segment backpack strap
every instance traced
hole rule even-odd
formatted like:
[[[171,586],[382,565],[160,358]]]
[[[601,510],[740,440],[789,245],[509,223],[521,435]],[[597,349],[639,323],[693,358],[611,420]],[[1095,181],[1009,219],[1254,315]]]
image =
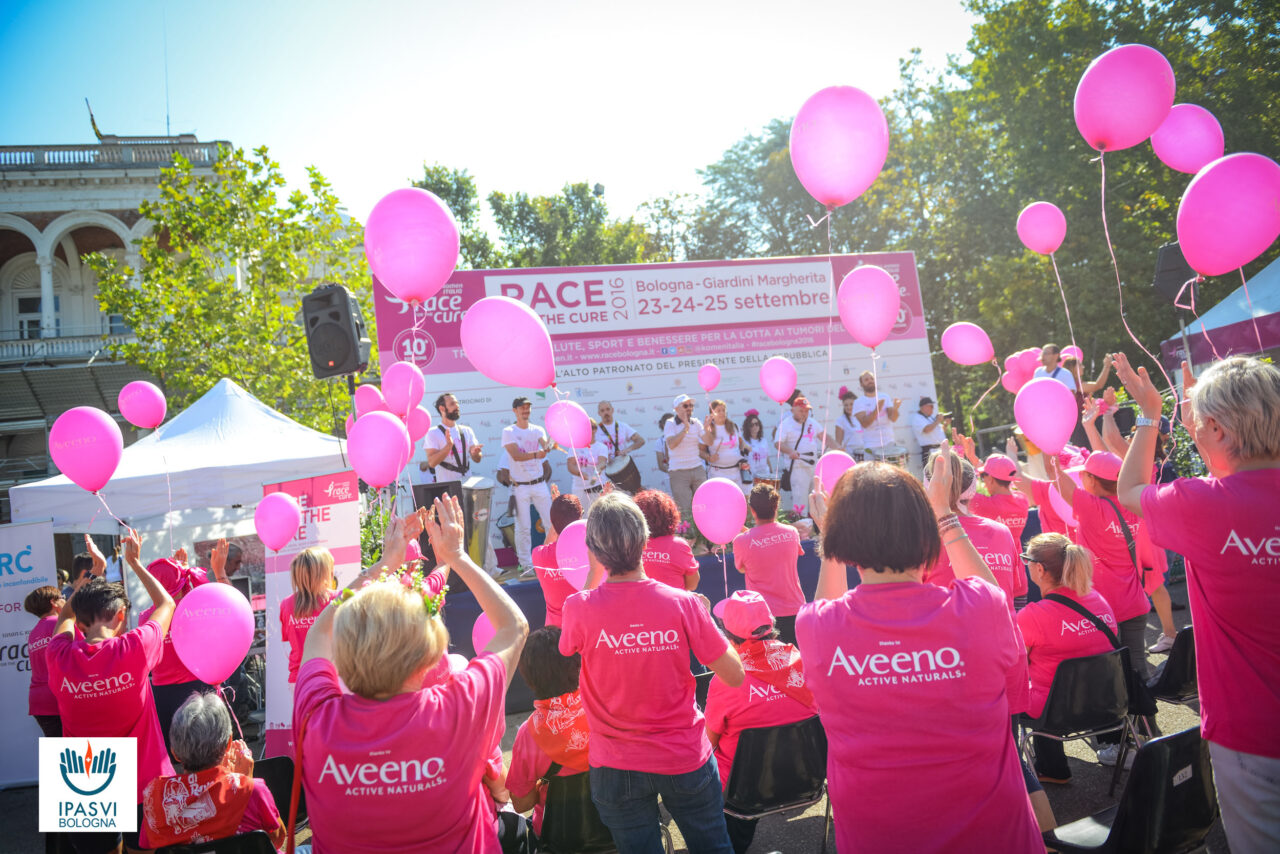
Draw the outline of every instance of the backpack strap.
[[[549,783],[552,778],[559,774],[563,767],[561,764],[553,760],[550,765],[546,773],[539,778],[537,782],[545,785]]]
[[[1135,571],[1141,571],[1136,556],[1135,540],[1131,530],[1124,518],[1118,506],[1114,500],[1108,497],[1103,497],[1103,500],[1110,505],[1114,512],[1126,539],[1126,543]]]

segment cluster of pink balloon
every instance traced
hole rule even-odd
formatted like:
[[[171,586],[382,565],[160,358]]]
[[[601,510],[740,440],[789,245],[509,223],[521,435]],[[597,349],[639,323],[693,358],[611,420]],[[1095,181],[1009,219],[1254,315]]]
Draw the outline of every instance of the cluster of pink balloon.
[[[1035,370],[1040,365],[1041,349],[1037,347],[1022,350],[1008,356],[1004,362],[1005,370],[1001,378],[1001,382],[1004,388],[1011,393],[1016,394],[1028,383],[1032,380]]]
[[[86,491],[97,493],[107,484],[118,468],[123,452],[123,435],[117,423],[108,413],[95,407],[83,406],[69,409],[57,418],[49,432],[48,447],[54,463],[63,474]],[[133,426],[152,430],[163,422],[167,409],[167,403],[163,392],[151,382],[133,381],[124,386],[118,394],[117,404],[122,416]]]
[[[357,387],[355,395],[355,414],[347,417],[346,426],[349,454],[354,468],[361,479],[376,489],[392,483],[412,455],[413,445],[426,435],[432,424],[431,414],[421,403],[425,390],[425,379],[420,369],[411,362],[397,362],[387,368],[382,377],[382,386],[367,384]]]
[[[1029,381],[1017,392],[1014,409],[1016,422],[1028,438],[1044,452],[1055,454],[1061,451],[1068,441],[1078,420],[1079,412],[1074,393],[1063,383],[1048,377],[1040,377]]]

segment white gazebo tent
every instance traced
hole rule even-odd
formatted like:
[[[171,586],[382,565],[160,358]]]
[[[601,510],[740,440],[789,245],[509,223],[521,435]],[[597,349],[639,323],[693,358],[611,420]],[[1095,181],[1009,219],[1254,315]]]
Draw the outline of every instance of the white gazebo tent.
[[[1234,355],[1269,354],[1280,348],[1280,259],[1276,259],[1249,280],[1247,292],[1243,285],[1207,311],[1187,323],[1185,333],[1162,342],[1161,359],[1170,370],[1178,369],[1182,360],[1190,358],[1197,367]]]

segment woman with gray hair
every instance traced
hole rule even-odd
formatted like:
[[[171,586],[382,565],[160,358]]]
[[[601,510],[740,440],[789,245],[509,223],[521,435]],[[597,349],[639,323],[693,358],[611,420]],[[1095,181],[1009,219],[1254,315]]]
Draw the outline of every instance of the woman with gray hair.
[[[586,539],[590,565],[589,588],[565,601],[559,650],[564,655],[582,654],[581,694],[591,733],[589,751],[592,797],[621,854],[662,851],[658,806],[659,794],[681,830],[690,852],[732,852],[724,820],[719,775],[695,696],[695,681],[689,669],[690,654],[709,666],[726,685],[737,686],[744,680],[743,664],[713,623],[701,596],[654,581],[646,575],[641,557],[649,535],[644,515],[630,497],[615,491],[598,499],[587,519]]]
[[[171,727],[172,752],[186,771],[180,775],[156,777],[145,787],[143,795],[143,821],[138,842],[146,849],[192,842],[204,842],[258,830],[267,832],[276,848],[284,844],[286,833],[268,786],[252,777],[253,760],[243,741],[233,741],[230,712],[218,693],[194,693],[176,710]]]
[[[1197,381],[1186,361],[1182,366],[1187,399],[1182,415],[1210,474],[1155,486],[1150,483],[1163,400],[1144,368],[1135,371],[1122,353],[1114,356],[1118,375],[1141,412],[1118,478],[1118,497],[1125,506],[1143,518],[1152,543],[1185,556],[1190,607],[1195,628],[1203,736],[1209,743],[1223,820],[1232,852],[1280,851],[1280,729],[1280,624],[1274,613],[1280,589],[1280,370],[1255,358],[1233,357],[1214,364]]]

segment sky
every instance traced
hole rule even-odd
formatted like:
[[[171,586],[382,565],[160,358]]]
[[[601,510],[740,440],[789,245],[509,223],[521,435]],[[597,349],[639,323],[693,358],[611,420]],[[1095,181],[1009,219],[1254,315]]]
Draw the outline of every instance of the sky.
[[[266,144],[293,184],[302,185],[308,164],[325,174],[352,215],[363,222],[379,197],[421,175],[423,162],[469,170],[480,190],[552,194],[569,182],[602,183],[612,216],[629,217],[643,201],[674,192],[699,193],[698,170],[716,161],[731,144],[780,117],[791,118],[809,95],[829,85],[854,85],[882,98],[896,87],[899,60],[918,46],[928,67],[941,68],[949,54],[963,54],[973,18],[954,0],[828,0],[786,3],[652,0],[642,3],[485,0],[367,0],[363,3],[281,0],[182,3],[157,0],[0,0],[0,78],[7,81],[0,105],[0,145],[93,144],[84,99],[89,98],[101,132],[123,136],[164,134],[167,116],[173,133],[193,132],[202,140],[227,140],[247,149]]]

